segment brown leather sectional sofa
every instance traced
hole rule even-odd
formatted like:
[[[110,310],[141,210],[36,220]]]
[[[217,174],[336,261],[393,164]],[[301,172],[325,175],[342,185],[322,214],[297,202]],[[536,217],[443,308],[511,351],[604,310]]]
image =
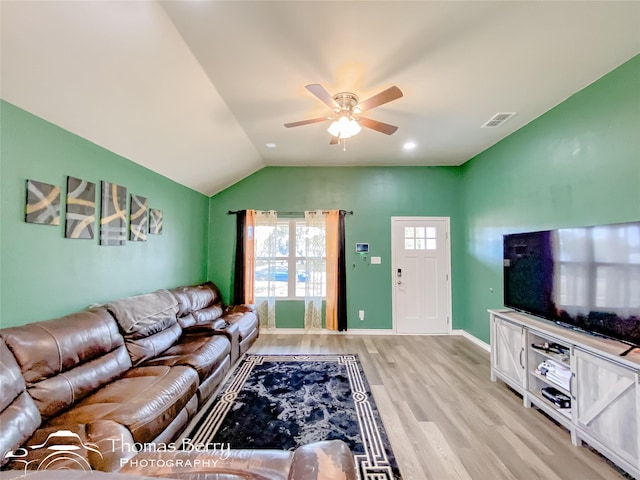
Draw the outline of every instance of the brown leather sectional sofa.
[[[315,476],[292,476],[297,456],[303,457],[306,452],[232,451],[223,463],[218,458],[214,466],[170,470],[150,468],[148,452],[137,453],[142,445],[167,445],[177,438],[197,411],[213,394],[233,364],[258,336],[258,319],[251,305],[224,308],[217,287],[209,282],[202,285],[183,287],[122,299],[59,318],[0,330],[0,452],[3,469],[32,469],[70,468],[111,472],[117,471],[169,478],[196,478],[198,471],[208,479],[265,478],[319,478]],[[331,458],[340,469],[350,473],[353,467],[350,452],[342,442],[326,442],[310,449],[324,458]],[[168,459],[200,458],[216,452],[155,452],[161,456],[151,463],[166,465]],[[51,444],[63,445],[78,443],[74,456],[52,456]],[[273,467],[279,472],[272,477],[261,474]],[[134,459],[147,459],[142,469]]]

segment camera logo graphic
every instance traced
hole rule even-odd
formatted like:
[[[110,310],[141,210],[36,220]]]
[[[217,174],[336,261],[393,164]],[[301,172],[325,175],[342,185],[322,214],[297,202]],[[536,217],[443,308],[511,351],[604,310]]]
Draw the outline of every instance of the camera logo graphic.
[[[40,471],[45,470],[70,469],[88,471],[93,471],[86,457],[93,454],[103,457],[97,445],[83,442],[79,435],[68,430],[60,430],[50,434],[43,444],[23,447],[7,452],[4,457],[20,463],[24,463],[25,474],[28,470]],[[37,459],[29,459],[31,452],[46,450],[46,452],[40,452],[36,455]]]

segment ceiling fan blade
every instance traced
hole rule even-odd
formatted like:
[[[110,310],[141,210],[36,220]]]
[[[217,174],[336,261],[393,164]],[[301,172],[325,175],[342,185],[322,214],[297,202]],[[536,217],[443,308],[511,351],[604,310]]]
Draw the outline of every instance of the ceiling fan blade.
[[[325,116],[324,117],[320,117],[312,119],[295,122],[289,123],[284,124],[285,127],[288,128],[300,126],[310,124],[322,122],[327,120],[329,118]]]
[[[395,86],[393,86],[379,93],[360,103],[358,106],[363,112],[374,108],[394,100],[401,98],[403,94],[399,88]]]
[[[319,84],[308,84],[305,88],[313,94],[319,99],[331,108],[333,109],[340,108],[338,104],[335,100],[327,90]]]
[[[332,136],[330,141],[330,145],[334,145],[339,144],[339,137],[335,136]]]
[[[361,126],[369,128],[388,135],[392,135],[399,127],[381,122],[364,117],[360,117],[358,120]]]

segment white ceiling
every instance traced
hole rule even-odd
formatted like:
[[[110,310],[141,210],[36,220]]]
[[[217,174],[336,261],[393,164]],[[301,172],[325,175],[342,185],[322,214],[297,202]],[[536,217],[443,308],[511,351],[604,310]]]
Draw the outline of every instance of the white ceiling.
[[[640,52],[640,2],[592,1],[545,2],[359,1],[350,2],[200,1],[141,2],[135,1],[1,1],[1,98],[133,161],[210,196],[266,165],[460,165]],[[284,123],[327,115],[330,109],[303,88],[308,83],[321,83],[331,94],[351,90],[363,100],[395,84],[405,93],[403,98],[366,113],[368,117],[400,127],[392,137],[366,129],[343,147],[329,145],[328,123],[285,129]],[[497,112],[519,112],[509,122],[495,129],[479,128]],[[401,145],[410,140],[417,143],[417,149],[405,153]]]

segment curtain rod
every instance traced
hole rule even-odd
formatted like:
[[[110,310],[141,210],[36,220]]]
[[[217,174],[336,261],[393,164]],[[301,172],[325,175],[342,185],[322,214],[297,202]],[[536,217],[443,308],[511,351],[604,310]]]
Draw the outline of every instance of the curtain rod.
[[[277,211],[277,213],[284,215],[302,215],[306,212],[302,211]],[[242,212],[245,210],[240,210],[234,211],[230,210],[229,209],[228,214],[237,214]],[[353,211],[345,211],[345,214],[349,215],[353,215]],[[323,210],[323,213],[328,213],[329,211],[327,210]]]

